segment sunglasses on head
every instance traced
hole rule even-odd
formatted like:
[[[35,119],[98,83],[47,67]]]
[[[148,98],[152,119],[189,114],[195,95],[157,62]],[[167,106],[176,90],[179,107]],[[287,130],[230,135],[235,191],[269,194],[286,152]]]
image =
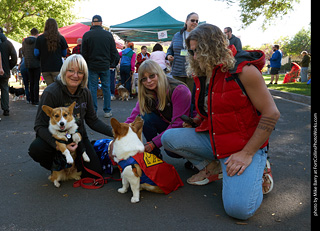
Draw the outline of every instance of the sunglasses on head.
[[[193,19],[189,20],[193,23],[195,22],[198,23],[199,21],[200,20]]]

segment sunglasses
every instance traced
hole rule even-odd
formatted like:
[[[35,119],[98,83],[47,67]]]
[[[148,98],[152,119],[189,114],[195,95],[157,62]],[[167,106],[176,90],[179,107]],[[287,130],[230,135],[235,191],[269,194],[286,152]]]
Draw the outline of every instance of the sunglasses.
[[[155,78],[156,76],[156,74],[153,74],[149,75],[149,77],[144,77],[140,79],[142,80],[139,80],[143,83],[146,82],[148,78],[151,80]]]
[[[192,56],[194,56],[197,51],[197,49],[193,49],[195,50],[188,49],[188,53]]]
[[[189,20],[193,23],[195,22],[198,23],[199,21],[200,20],[193,19]]]

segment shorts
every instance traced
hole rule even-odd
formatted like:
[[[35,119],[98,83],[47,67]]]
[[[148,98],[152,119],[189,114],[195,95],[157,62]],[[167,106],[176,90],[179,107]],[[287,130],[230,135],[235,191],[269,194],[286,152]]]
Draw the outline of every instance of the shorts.
[[[280,68],[271,67],[270,75],[271,73],[271,75],[275,75],[279,74]]]

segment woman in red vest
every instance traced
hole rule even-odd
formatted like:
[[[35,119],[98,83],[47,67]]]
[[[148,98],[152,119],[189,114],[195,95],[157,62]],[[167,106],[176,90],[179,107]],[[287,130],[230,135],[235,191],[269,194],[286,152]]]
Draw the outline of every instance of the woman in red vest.
[[[182,156],[189,160],[200,172],[189,178],[187,182],[194,185],[203,185],[223,177],[223,200],[225,211],[232,217],[245,220],[252,216],[259,207],[263,198],[263,175],[267,184],[264,192],[271,191],[273,182],[269,163],[266,154],[268,139],[275,126],[280,114],[266,86],[260,71],[266,61],[263,51],[242,51],[237,53],[235,47],[229,45],[225,35],[218,27],[210,24],[202,24],[192,31],[186,41],[189,53],[188,62],[188,72],[193,74],[196,85],[195,103],[198,115],[192,120],[197,124],[197,128],[184,128],[170,129],[164,133],[161,140],[165,149]]]

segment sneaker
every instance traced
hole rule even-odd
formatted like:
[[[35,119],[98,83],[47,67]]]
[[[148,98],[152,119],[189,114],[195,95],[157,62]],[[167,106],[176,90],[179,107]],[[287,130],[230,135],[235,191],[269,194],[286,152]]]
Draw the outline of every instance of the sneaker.
[[[108,118],[112,117],[112,113],[110,112],[106,112],[105,114],[104,112],[104,117],[107,118]]]
[[[111,101],[117,100],[115,99],[117,98],[113,95],[111,95]]]

